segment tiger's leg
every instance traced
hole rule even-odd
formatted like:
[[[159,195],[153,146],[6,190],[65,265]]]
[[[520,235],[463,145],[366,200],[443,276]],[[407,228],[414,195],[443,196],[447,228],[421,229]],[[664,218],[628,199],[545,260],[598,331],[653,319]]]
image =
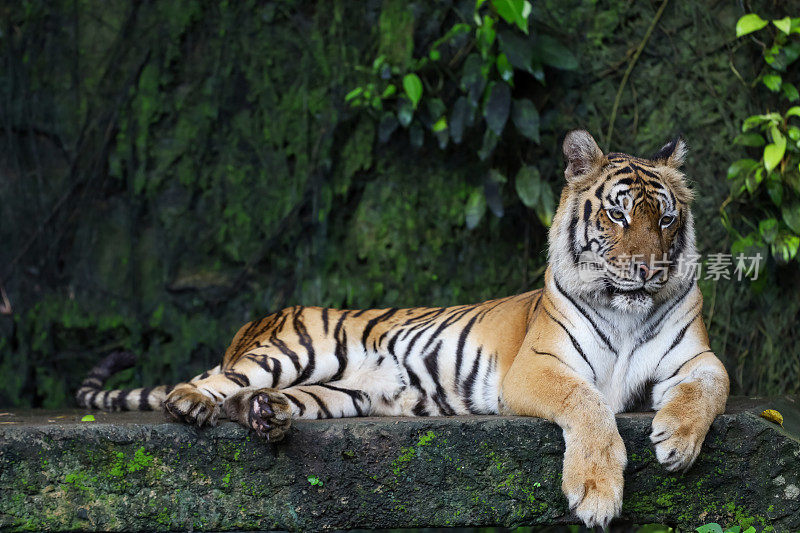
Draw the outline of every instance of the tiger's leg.
[[[215,426],[220,413],[220,403],[213,394],[199,388],[197,384],[206,381],[210,378],[217,376],[221,373],[221,364],[212,369],[196,376],[187,383],[181,383],[175,386],[163,402],[164,410],[175,419],[187,423],[201,427],[205,425]]]
[[[243,388],[224,402],[223,408],[228,417],[253,430],[261,437],[271,442],[277,442],[284,437],[290,426],[292,418],[304,418],[308,419],[365,416],[371,414],[373,402],[376,396],[375,392],[354,387],[356,380],[347,379],[321,384],[295,386],[281,390],[270,388]]]
[[[214,425],[219,415],[222,402],[243,388],[263,388],[282,389],[309,382],[323,382],[342,378],[348,368],[363,367],[372,356],[363,352],[351,353],[344,352],[333,338],[321,338],[313,343],[309,335],[300,336],[293,329],[287,329],[279,335],[272,335],[265,339],[259,340],[245,352],[236,354],[236,358],[227,356],[217,373],[200,375],[200,379],[177,386],[164,402],[165,409],[174,419],[199,426]],[[237,336],[231,346],[237,344]]]
[[[199,379],[177,386],[167,398],[164,405],[168,413],[178,420],[200,426],[205,424],[213,425],[220,414],[220,407],[226,399],[244,388],[264,388],[281,389],[310,380],[324,382],[337,375],[340,363],[333,353],[315,352],[312,357],[302,351],[302,347],[296,347],[288,343],[283,345],[285,351],[277,350],[270,345],[265,344],[243,355],[234,363],[211,375],[204,375]],[[352,357],[354,363],[360,362],[356,357]]]
[[[366,335],[371,322],[387,315],[383,310],[370,310],[357,320],[348,319],[350,311],[295,307],[287,309],[258,321],[246,324],[237,333],[226,352],[220,372],[178,387],[165,400],[165,408],[174,418],[199,425],[216,420],[221,403],[244,387],[282,389],[308,383],[321,383],[343,379],[355,369],[365,369],[381,365],[380,358],[366,348]],[[364,350],[350,350],[348,339],[361,338]]]
[[[558,424],[562,429],[566,447],[563,464],[562,488],[571,509],[588,527],[605,526],[621,511],[623,488],[623,471],[626,464],[626,450],[617,428],[614,414],[593,385],[550,352],[535,352],[527,341],[523,350],[516,357],[502,383],[502,397],[506,406],[515,414],[545,418]]]
[[[651,440],[654,444],[657,460],[669,471],[687,470],[696,460],[711,424],[716,416],[724,412],[729,389],[729,380],[724,367],[717,357],[709,349],[683,359],[673,374],[653,388],[654,407],[657,411],[652,423]]]

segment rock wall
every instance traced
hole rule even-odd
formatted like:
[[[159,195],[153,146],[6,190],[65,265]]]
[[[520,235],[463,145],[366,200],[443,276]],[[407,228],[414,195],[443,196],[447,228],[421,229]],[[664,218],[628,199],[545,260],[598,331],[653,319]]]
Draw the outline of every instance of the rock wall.
[[[0,528],[14,530],[269,530],[372,529],[418,527],[498,526],[574,523],[559,487],[563,441],[556,425],[539,419],[518,417],[382,418],[297,421],[286,441],[270,446],[250,436],[243,428],[227,422],[207,431],[164,421],[161,413],[95,414],[96,422],[79,422],[83,413],[36,411],[3,416],[0,428]],[[616,419],[629,455],[622,520],[640,524],[657,522],[689,529],[709,522],[755,528],[759,531],[797,531],[800,526],[800,397],[786,397],[767,400],[732,399],[727,413],[715,420],[697,463],[685,474],[669,474],[656,462],[648,437],[652,413],[624,414]],[[765,408],[778,409],[785,417],[783,428],[756,416]]]

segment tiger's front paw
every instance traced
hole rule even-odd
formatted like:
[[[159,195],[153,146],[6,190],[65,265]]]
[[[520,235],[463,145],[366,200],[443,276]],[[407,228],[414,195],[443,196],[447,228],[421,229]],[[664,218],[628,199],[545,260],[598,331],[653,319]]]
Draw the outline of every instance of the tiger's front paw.
[[[612,519],[619,515],[622,505],[623,488],[624,484],[623,473],[627,460],[625,446],[618,432],[614,432],[602,438],[587,434],[582,439],[578,436],[568,437],[564,459],[562,489],[567,498],[571,511],[590,528],[597,526],[606,528]]]
[[[197,389],[188,385],[180,385],[173,390],[164,402],[164,409],[173,419],[199,427],[203,427],[204,425],[215,426],[220,412],[220,408],[214,400],[204,395]]]
[[[276,442],[282,440],[290,427],[291,423],[291,409],[287,396],[274,389],[265,388],[261,389],[244,389],[227,399],[223,406],[228,417],[253,430],[260,437],[270,442]]]
[[[689,468],[695,461],[699,453],[710,425],[702,420],[690,417],[680,417],[662,408],[653,419],[650,439],[654,444],[657,460],[669,471],[683,471]]]

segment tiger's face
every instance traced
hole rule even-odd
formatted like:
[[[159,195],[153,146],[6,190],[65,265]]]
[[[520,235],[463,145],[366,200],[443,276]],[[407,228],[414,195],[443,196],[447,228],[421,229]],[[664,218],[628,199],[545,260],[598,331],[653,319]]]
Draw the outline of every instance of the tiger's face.
[[[683,140],[671,141],[650,159],[643,159],[620,153],[603,154],[592,137],[586,131],[573,131],[568,134],[564,142],[566,184],[550,232],[550,261],[555,277],[564,288],[572,293],[621,311],[645,312],[666,299],[691,279],[691,272],[686,267],[686,257],[694,254],[694,231],[690,208],[691,194],[679,169],[686,151]]]

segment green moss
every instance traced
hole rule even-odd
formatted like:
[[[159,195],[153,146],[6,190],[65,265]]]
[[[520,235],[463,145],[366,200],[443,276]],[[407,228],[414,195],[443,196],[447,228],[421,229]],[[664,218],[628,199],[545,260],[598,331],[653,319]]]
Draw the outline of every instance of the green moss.
[[[406,463],[419,456],[419,449],[430,445],[436,437],[435,433],[432,431],[428,431],[428,432],[420,436],[415,446],[403,447],[401,450],[401,454],[398,458],[394,460],[391,466],[395,476],[400,475],[404,463]]]
[[[429,431],[420,437],[417,443],[418,447],[430,445],[430,444],[436,436],[433,431]]]
[[[155,459],[151,454],[146,453],[144,447],[140,447],[135,451],[134,456],[127,466],[127,471],[130,473],[139,471],[150,467],[155,463]]]
[[[66,474],[64,478],[64,482],[73,486],[82,491],[90,491],[90,485],[94,485],[97,479],[89,476],[85,471],[79,471]]]

